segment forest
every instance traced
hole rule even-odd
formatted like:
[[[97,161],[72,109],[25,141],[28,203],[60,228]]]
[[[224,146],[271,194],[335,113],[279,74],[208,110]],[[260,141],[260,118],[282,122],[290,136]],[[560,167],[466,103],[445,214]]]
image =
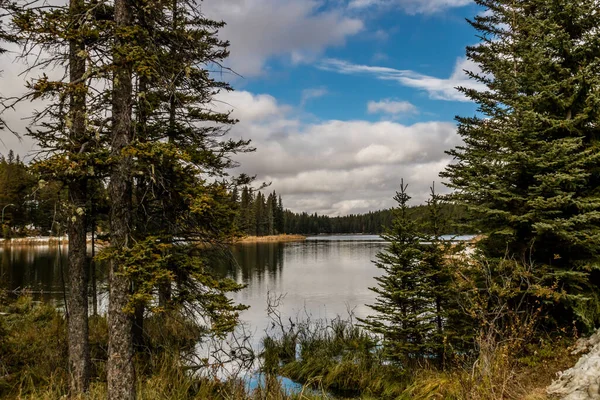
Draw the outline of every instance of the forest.
[[[354,214],[333,217],[325,215],[311,214],[304,212],[297,213],[284,208],[282,197],[274,191],[266,196],[260,191],[254,191],[247,187],[243,187],[240,194],[235,189],[232,195],[234,200],[238,207],[236,223],[242,234],[253,236],[259,236],[283,234],[317,235],[322,234],[381,234],[391,227],[393,222],[393,209],[373,211],[363,214]],[[447,202],[439,206],[445,222],[443,233],[448,235],[474,233],[473,228],[469,226],[469,219],[466,207]],[[414,205],[409,207],[409,215],[412,220],[422,221],[426,219],[428,211],[426,205]]]
[[[261,191],[245,186],[230,191],[234,203],[236,214],[235,223],[240,235],[261,236],[284,234],[316,235],[321,234],[381,234],[392,225],[393,211],[389,209],[360,214],[334,217],[305,213],[296,213],[284,208],[282,197],[274,191],[265,196]],[[65,207],[68,190],[58,181],[42,181],[31,168],[20,160],[19,156],[10,151],[7,157],[0,156],[0,208],[6,206],[3,222],[3,238],[52,235],[57,236],[65,234],[66,225],[61,223],[64,219]],[[106,236],[108,229],[108,194],[105,186],[98,183],[89,199],[87,207],[90,211],[87,232],[91,231],[93,222],[95,233],[101,237]],[[455,234],[472,233],[469,228],[466,208],[449,203],[444,203],[441,208],[447,222],[444,234]],[[426,207],[422,205],[410,207],[409,215],[415,220],[423,220],[427,213]]]
[[[0,160],[3,236],[52,233],[68,235],[64,308],[34,301],[32,297],[0,292],[0,398],[13,399],[344,399],[550,399],[547,388],[558,372],[575,364],[574,343],[600,326],[600,196],[600,142],[600,14],[597,0],[474,0],[483,11],[467,21],[479,41],[466,48],[466,58],[481,68],[467,74],[477,85],[455,89],[478,108],[475,114],[455,117],[461,144],[446,150],[452,161],[439,174],[452,193],[442,196],[432,189],[426,204],[413,208],[407,182],[399,178],[393,209],[339,217],[291,213],[276,192],[264,194],[236,158],[255,151],[252,142],[231,136],[232,113],[210,107],[217,93],[235,89],[221,77],[231,44],[218,35],[227,22],[209,19],[194,0],[113,0],[70,0],[65,4],[0,0],[0,49],[11,46],[29,61],[21,95],[1,98],[2,112],[36,98],[45,102],[29,114],[26,134],[41,150],[26,164],[11,152]],[[319,320],[281,315],[280,298],[264,297],[270,326],[256,350],[249,345],[240,316],[248,307],[231,299],[245,288],[239,281],[215,274],[214,259],[229,257],[232,239],[245,235],[345,233],[380,233],[387,243],[372,262],[377,269],[368,316]],[[92,260],[108,266],[106,311],[90,313],[88,232],[103,231],[107,243]],[[579,392],[587,399],[598,398],[597,373],[586,374]],[[241,370],[258,369],[258,386],[250,389],[242,375],[223,375],[232,364]],[[476,243],[451,243],[445,233],[478,233]],[[216,344],[218,358],[198,355],[199,344]],[[283,377],[302,385],[297,393],[286,390]],[[15,135],[9,123],[2,122],[3,135]]]

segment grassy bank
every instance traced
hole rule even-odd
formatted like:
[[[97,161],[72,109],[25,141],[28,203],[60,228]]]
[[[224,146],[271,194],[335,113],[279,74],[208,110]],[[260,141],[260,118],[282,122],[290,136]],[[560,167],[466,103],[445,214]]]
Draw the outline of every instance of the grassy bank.
[[[137,399],[155,400],[159,399],[170,400],[259,400],[263,399],[284,400],[306,399],[317,400],[320,396],[312,394],[287,394],[277,379],[267,377],[265,385],[249,392],[241,379],[232,378],[224,381],[209,377],[211,366],[192,366],[184,362],[185,354],[191,354],[203,333],[194,324],[188,323],[179,315],[165,315],[145,319],[143,344],[136,353]],[[0,297],[0,399],[35,400],[51,400],[68,397],[68,385],[66,323],[64,316],[52,306],[34,301],[28,297],[22,297],[15,301],[8,302]],[[108,334],[106,320],[101,317],[91,317],[90,322],[90,339],[92,366],[92,375],[89,399],[106,399],[106,370]],[[190,374],[193,369],[198,375]]]
[[[306,237],[302,235],[293,235],[284,234],[280,235],[260,236],[247,236],[240,239],[235,242],[238,243],[254,243],[275,242],[291,242],[302,241],[306,240]]]
[[[377,339],[356,326],[351,319],[344,320],[338,319],[328,322],[295,322],[293,327],[284,327],[280,332],[265,339],[265,369],[332,394],[339,398],[406,400],[413,399],[487,400],[516,399],[540,400],[548,398],[545,389],[556,377],[556,373],[573,365],[578,357],[570,354],[569,347],[574,340],[559,337],[541,339],[523,346],[517,341],[508,341],[504,343],[477,343],[478,347],[489,347],[491,351],[481,352],[477,357],[455,356],[443,367],[421,360],[417,364],[402,366],[385,361]]]
[[[352,320],[315,321],[297,322],[265,338],[261,365],[267,377],[261,387],[249,392],[241,379],[232,378],[224,381],[202,376],[202,371],[184,364],[181,355],[193,349],[201,333],[177,317],[166,315],[159,318],[149,318],[145,323],[144,347],[136,355],[138,383],[137,392],[139,399],[191,400],[200,399],[273,400],[362,399],[438,399],[475,400],[518,399],[538,400],[547,399],[544,389],[558,372],[574,365],[576,358],[567,351],[571,342],[566,339],[541,340],[516,348],[514,343],[495,343],[492,351],[473,359],[457,357],[443,369],[433,365],[421,364],[405,368],[385,361],[376,339],[357,327]],[[67,393],[68,380],[67,361],[66,324],[64,317],[52,307],[24,297],[0,307],[0,399],[26,399],[31,400],[63,398]],[[94,317],[89,321],[93,376],[89,399],[106,399],[107,326],[104,318]],[[304,384],[303,392],[293,394],[286,392],[277,378],[278,374]],[[189,374],[192,369],[201,373],[197,375]]]

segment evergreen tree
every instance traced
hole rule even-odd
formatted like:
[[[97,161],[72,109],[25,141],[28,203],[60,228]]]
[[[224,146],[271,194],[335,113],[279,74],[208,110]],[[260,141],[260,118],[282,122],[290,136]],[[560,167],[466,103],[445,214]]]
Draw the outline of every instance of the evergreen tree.
[[[600,249],[600,198],[598,192],[600,177],[598,144],[600,112],[600,72],[597,61],[600,56],[600,38],[597,34],[600,19],[597,0],[568,1],[541,1],[477,0],[487,11],[470,22],[482,39],[480,44],[466,48],[468,58],[481,66],[482,73],[471,73],[471,78],[488,87],[484,90],[459,88],[465,95],[478,104],[478,116],[458,118],[458,132],[466,143],[449,152],[456,160],[442,175],[456,191],[452,198],[477,214],[481,223],[477,226],[487,235],[481,244],[488,256],[502,256],[508,248],[509,256],[533,262],[545,276],[547,285],[560,287],[563,294],[561,304],[551,304],[559,323],[570,324],[574,317],[589,328],[600,321],[600,304],[589,274],[596,274]]]
[[[427,301],[431,306],[428,323],[432,328],[426,339],[430,345],[428,349],[431,355],[437,357],[440,366],[444,367],[449,352],[453,349],[464,351],[473,337],[473,326],[469,324],[457,301],[459,295],[453,280],[453,274],[451,270],[450,256],[460,250],[460,246],[443,237],[444,233],[448,231],[447,226],[448,222],[443,212],[443,197],[435,193],[435,183],[430,189],[430,195],[426,207],[428,214],[421,227],[421,241],[423,245],[423,261],[421,265],[421,270],[423,277],[423,283],[428,286],[425,290]]]
[[[97,110],[88,107],[88,94],[91,82],[99,74],[92,56],[98,48],[100,35],[94,29],[98,27],[96,17],[105,7],[87,4],[84,0],[70,0],[67,7],[55,6],[41,7],[33,3],[27,3],[15,9],[13,24],[16,30],[15,35],[23,45],[23,55],[39,54],[31,68],[43,69],[49,65],[65,65],[65,75],[54,81],[45,74],[30,80],[27,85],[29,90],[22,99],[44,98],[51,104],[34,113],[28,135],[34,139],[48,157],[41,157],[34,163],[36,175],[49,181],[59,180],[67,189],[65,220],[69,238],[68,261],[69,272],[68,319],[70,385],[72,394],[83,394],[89,389],[90,359],[88,333],[88,312],[86,240],[87,216],[87,183],[95,173],[99,140],[91,128],[98,117]]]
[[[253,235],[259,236],[263,236],[265,234],[266,218],[265,207],[264,196],[261,192],[257,192],[254,202],[253,208],[254,212],[254,218],[255,216],[254,224]]]
[[[376,303],[368,306],[376,313],[360,321],[367,329],[383,337],[384,353],[388,359],[407,365],[416,359],[422,358],[427,352],[427,336],[432,329],[431,324],[425,321],[430,305],[427,300],[427,289],[422,267],[424,255],[416,223],[408,218],[408,202],[410,198],[406,191],[407,187],[402,180],[399,191],[394,198],[398,205],[393,211],[395,216],[392,226],[382,237],[390,242],[386,250],[377,254],[376,266],[383,270],[383,275],[375,278],[379,285],[370,289],[377,294]]]
[[[254,231],[254,219],[253,196],[251,190],[245,185],[242,190],[242,194],[240,200],[240,229],[244,234],[248,235],[252,235]]]
[[[410,218],[408,203],[410,199],[406,191],[407,186],[402,181],[400,190],[395,197],[398,207],[393,210],[394,216],[392,226],[382,237],[390,242],[387,249],[377,254],[376,266],[384,271],[383,275],[377,278],[378,286],[370,289],[377,294],[376,303],[369,306],[376,314],[360,320],[367,329],[383,337],[384,354],[391,360],[398,362],[405,366],[419,360],[436,360],[440,366],[444,367],[449,345],[455,346],[462,345],[466,338],[459,335],[466,330],[461,327],[464,321],[460,319],[461,313],[457,303],[458,294],[455,290],[447,257],[452,251],[451,242],[441,237],[446,223],[443,217],[441,199],[432,186],[427,208],[429,214],[423,224],[418,224]]]
[[[252,151],[247,141],[226,139],[227,126],[235,123],[228,114],[209,111],[212,97],[221,90],[231,90],[228,84],[215,80],[208,71],[208,65],[219,65],[228,55],[228,43],[218,39],[218,30],[225,24],[205,18],[194,1],[176,0],[168,3],[156,2],[150,6],[138,7],[128,2],[122,4],[123,10],[115,9],[115,20],[121,20],[123,37],[118,37],[114,51],[114,62],[116,71],[113,89],[113,137],[122,123],[129,123],[128,134],[113,142],[114,162],[111,191],[121,182],[125,195],[121,209],[128,211],[117,218],[121,231],[129,241],[124,243],[118,237],[107,256],[123,271],[117,279],[116,306],[123,307],[115,315],[131,328],[133,313],[137,314],[135,327],[139,330],[145,311],[160,313],[167,309],[193,310],[194,320],[207,322],[201,331],[222,335],[236,327],[238,312],[245,307],[234,304],[227,296],[227,292],[242,288],[231,280],[218,279],[212,274],[206,250],[227,242],[235,233],[235,206],[230,189],[251,182],[247,176],[231,177],[227,171],[238,165],[232,159],[236,153]],[[131,351],[132,336],[126,336],[125,330],[109,324],[116,339],[121,345],[120,356]],[[116,385],[125,378],[114,375],[114,395],[124,395]],[[129,282],[133,292],[124,292],[123,282]],[[127,367],[115,361],[114,371]],[[128,146],[128,152],[123,152],[115,143]],[[125,233],[122,221],[132,221]],[[157,308],[154,298],[157,292],[160,300]],[[119,208],[113,198],[111,209]],[[123,304],[122,293],[126,294],[127,304]],[[131,390],[131,382],[126,381],[127,391]]]
[[[275,214],[275,225],[276,233],[281,234],[285,233],[285,224],[284,209],[281,195],[279,195],[277,201],[276,209]]]
[[[128,266],[122,255],[126,254],[132,242],[132,170],[133,162],[131,153],[125,151],[133,142],[132,108],[133,85],[132,85],[134,62],[139,60],[130,56],[140,50],[136,42],[131,40],[134,27],[134,8],[132,2],[125,0],[115,0],[114,7],[115,36],[112,51],[114,69],[112,83],[112,116],[110,156],[113,160],[110,171],[110,182],[108,190],[111,199],[110,216],[111,248],[116,254],[110,259],[109,278],[109,305],[107,318],[109,342],[107,367],[108,399],[130,400],[135,399],[135,379],[133,337],[133,316],[127,309],[130,301],[132,278],[127,272]]]
[[[273,192],[267,197],[266,206],[266,222],[267,226],[266,233],[268,235],[275,235],[275,220],[277,200],[276,196]]]

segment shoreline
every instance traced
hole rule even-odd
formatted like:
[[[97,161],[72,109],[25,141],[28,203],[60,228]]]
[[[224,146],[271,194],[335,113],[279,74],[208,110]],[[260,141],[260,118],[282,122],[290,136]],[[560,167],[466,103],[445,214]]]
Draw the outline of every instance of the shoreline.
[[[28,237],[5,239],[0,239],[0,246],[46,246],[51,245],[56,246],[60,245],[64,246],[68,246],[68,236],[40,236],[38,237]],[[297,242],[306,240],[306,236],[291,234],[283,234],[281,235],[259,236],[248,236],[233,240],[232,244],[266,243],[287,242]],[[96,239],[96,244],[100,247],[106,243],[104,241]],[[88,236],[87,241],[88,245],[91,244],[91,238]]]
[[[47,245],[68,245],[68,236],[36,236],[34,237],[28,237],[5,239],[0,239],[0,245],[5,246],[12,246],[21,245],[34,246],[38,245],[42,246]]]
[[[243,243],[241,244],[260,243],[266,243],[270,242],[274,243],[279,242],[292,242],[305,241],[307,237],[302,235],[288,234],[283,234],[281,235],[259,236],[247,236],[234,241],[233,243],[236,244]]]
[[[27,237],[6,239],[0,238],[0,246],[46,246],[50,245],[57,246],[59,245],[64,246],[68,246],[69,241],[67,236],[36,236],[34,237]],[[106,244],[106,242],[97,238],[95,241],[97,247],[100,247]],[[88,236],[86,242],[89,246],[92,243],[90,235]]]

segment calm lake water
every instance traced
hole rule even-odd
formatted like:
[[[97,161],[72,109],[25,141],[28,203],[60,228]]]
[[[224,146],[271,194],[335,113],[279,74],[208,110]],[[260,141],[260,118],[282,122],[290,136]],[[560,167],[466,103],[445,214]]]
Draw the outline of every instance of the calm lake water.
[[[268,296],[285,296],[280,308],[282,315],[293,318],[309,315],[313,318],[333,318],[338,315],[347,316],[349,310],[353,310],[356,315],[365,317],[367,310],[365,304],[373,301],[375,295],[367,288],[375,284],[374,277],[381,273],[371,262],[379,251],[385,247],[385,243],[377,236],[358,235],[354,236],[328,236],[310,237],[305,242],[240,244],[231,248],[235,262],[222,262],[216,269],[220,273],[248,286],[232,296],[235,301],[251,307],[242,313],[242,319],[259,337],[268,324],[266,309]],[[0,288],[16,293],[24,289],[29,289],[37,299],[53,302],[61,308],[64,298],[63,281],[68,281],[66,246],[16,246],[0,248]],[[100,311],[106,308],[106,270],[100,266],[97,271],[99,290],[98,300]]]
[[[385,248],[386,243],[376,235],[311,236],[304,242],[242,244],[234,246],[232,250],[235,261],[219,262],[215,269],[220,274],[247,285],[242,291],[232,296],[235,301],[251,307],[242,313],[242,321],[260,338],[269,321],[266,311],[268,296],[285,296],[279,310],[284,317],[310,317],[314,319],[333,318],[339,315],[346,317],[349,311],[360,317],[366,316],[369,310],[365,305],[374,302],[374,293],[367,289],[376,284],[374,277],[381,273],[372,262],[379,251]],[[17,293],[21,290],[30,289],[36,299],[53,302],[60,308],[64,303],[63,282],[68,282],[67,272],[66,246],[15,246],[11,247],[0,247],[0,288]],[[105,310],[107,305],[106,286],[106,269],[98,265],[97,277],[99,311]],[[456,239],[467,239],[470,237],[460,237]]]

